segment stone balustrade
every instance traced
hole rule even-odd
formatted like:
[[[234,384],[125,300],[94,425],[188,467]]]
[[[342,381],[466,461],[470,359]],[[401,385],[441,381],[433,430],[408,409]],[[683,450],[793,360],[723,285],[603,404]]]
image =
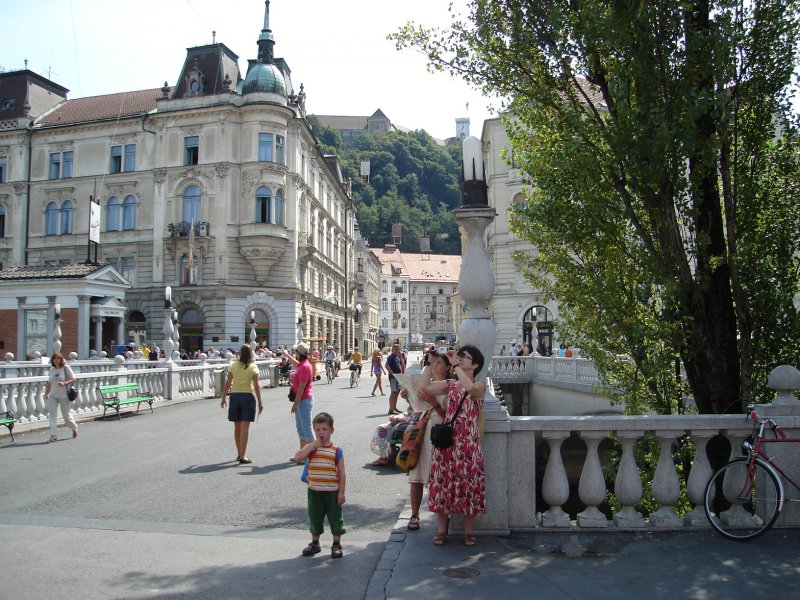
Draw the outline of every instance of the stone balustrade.
[[[537,355],[527,356],[495,356],[491,358],[490,372],[493,382],[498,384],[515,383],[528,383],[536,380],[548,380],[569,383],[593,385],[598,383],[598,376],[592,360],[580,358],[546,357]]]

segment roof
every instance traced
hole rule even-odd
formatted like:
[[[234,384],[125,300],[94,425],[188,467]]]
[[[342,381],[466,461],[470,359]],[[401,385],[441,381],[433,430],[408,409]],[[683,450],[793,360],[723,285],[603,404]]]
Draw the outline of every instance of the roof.
[[[457,283],[459,279],[462,261],[462,257],[458,255],[451,255],[416,253],[403,253],[394,244],[387,244],[383,247],[370,249],[381,263],[381,275],[389,277],[408,277],[413,281],[450,282]]]
[[[38,120],[37,124],[41,126],[55,126],[102,120],[136,116],[153,111],[156,107],[156,99],[164,97],[161,87],[152,89],[126,92],[67,100]]]
[[[10,267],[0,270],[0,280],[14,280],[31,279],[54,278],[82,278],[105,266],[103,265],[70,264],[66,265],[51,266],[47,265],[20,266]]]

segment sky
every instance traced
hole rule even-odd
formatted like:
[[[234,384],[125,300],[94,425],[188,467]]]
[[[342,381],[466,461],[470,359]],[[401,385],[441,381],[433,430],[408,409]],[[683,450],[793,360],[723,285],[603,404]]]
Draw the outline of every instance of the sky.
[[[175,86],[188,48],[211,43],[216,30],[216,39],[238,55],[241,77],[246,75],[247,60],[257,56],[257,41],[264,21],[264,0],[29,0],[5,3],[0,39],[0,70],[11,71],[27,68],[69,89],[68,99],[161,87],[165,81]],[[470,134],[480,137],[484,120],[496,114],[497,101],[485,97],[467,84],[444,73],[428,73],[424,57],[413,49],[398,51],[385,37],[410,20],[428,26],[447,26],[449,0],[401,0],[394,2],[367,0],[271,0],[270,25],[275,41],[275,56],[286,59],[296,91],[305,84],[307,113],[327,115],[370,115],[380,108],[393,123],[411,129],[423,129],[439,139],[455,136],[455,118],[470,117]],[[454,0],[455,7],[466,7],[466,0]]]

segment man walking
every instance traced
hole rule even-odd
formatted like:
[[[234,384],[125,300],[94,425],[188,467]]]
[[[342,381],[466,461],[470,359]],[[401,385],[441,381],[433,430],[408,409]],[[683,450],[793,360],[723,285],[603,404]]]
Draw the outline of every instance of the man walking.
[[[389,375],[390,390],[389,403],[389,415],[397,414],[401,414],[396,407],[399,394],[401,387],[400,382],[396,379],[395,374],[405,373],[405,365],[400,345],[394,344],[391,352],[387,358],[385,365],[386,370]]]

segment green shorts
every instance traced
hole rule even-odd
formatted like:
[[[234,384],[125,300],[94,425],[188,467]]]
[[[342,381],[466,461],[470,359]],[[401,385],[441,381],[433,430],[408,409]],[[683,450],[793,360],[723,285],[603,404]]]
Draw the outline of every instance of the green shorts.
[[[317,491],[308,488],[308,511],[310,523],[310,531],[313,536],[320,536],[324,531],[324,519],[327,514],[328,521],[331,531],[334,536],[339,536],[346,533],[343,517],[342,507],[338,503],[338,491]]]

